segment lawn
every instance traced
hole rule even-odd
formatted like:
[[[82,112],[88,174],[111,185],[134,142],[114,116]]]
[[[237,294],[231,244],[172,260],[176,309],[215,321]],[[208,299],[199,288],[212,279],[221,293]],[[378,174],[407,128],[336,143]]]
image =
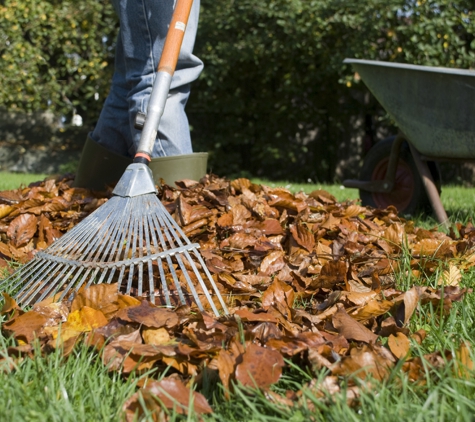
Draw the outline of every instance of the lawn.
[[[201,391],[207,398],[216,413],[202,417],[206,421],[332,421],[399,421],[403,420],[424,421],[472,421],[475,414],[475,379],[471,370],[461,372],[456,357],[462,340],[475,345],[475,297],[470,293],[460,302],[454,302],[452,310],[448,316],[439,315],[432,306],[420,307],[409,327],[412,333],[423,328],[428,334],[427,340],[420,346],[414,344],[413,355],[419,356],[436,351],[447,351],[455,358],[439,369],[427,372],[423,382],[413,383],[396,367],[386,382],[370,381],[371,389],[362,384],[361,395],[351,407],[347,402],[346,391],[322,398],[310,387],[301,388],[314,378],[307,369],[292,366],[272,388],[275,393],[284,393],[288,390],[302,390],[303,399],[291,408],[269,399],[264,393],[237,388],[230,399],[225,401],[222,389],[215,387],[214,380],[201,379]],[[141,376],[135,375],[126,378],[115,372],[108,372],[95,353],[79,346],[65,362],[58,351],[49,355],[21,361],[13,368],[0,367],[0,398],[1,420],[36,421],[100,421],[121,420],[121,405],[132,395]],[[447,186],[443,188],[442,200],[452,223],[472,221],[475,211],[475,189]],[[253,181],[271,186],[282,186],[294,192],[325,189],[341,201],[358,199],[358,191],[333,185],[298,185],[282,182]],[[11,175],[0,172],[0,190],[10,189],[41,179],[44,175]],[[410,288],[414,281],[408,271],[411,257],[407,252],[401,254],[397,280],[400,287]],[[469,270],[463,274],[461,286],[475,288],[475,270]],[[421,216],[414,221],[416,225],[427,227],[438,226],[433,217]],[[0,336],[0,359],[14,342],[10,339]],[[184,416],[171,412],[169,420],[200,420],[192,415]],[[426,282],[435,286],[440,275],[437,271]],[[474,356],[462,358],[464,363],[470,363]]]

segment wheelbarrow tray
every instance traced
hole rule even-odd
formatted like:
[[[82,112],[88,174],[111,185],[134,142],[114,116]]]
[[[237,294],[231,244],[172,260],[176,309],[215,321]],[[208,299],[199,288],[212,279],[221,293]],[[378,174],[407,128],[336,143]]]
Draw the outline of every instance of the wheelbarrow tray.
[[[374,61],[370,60],[345,59],[344,63],[351,64],[368,88],[394,121],[405,136],[422,155],[434,159],[475,159],[475,71]]]

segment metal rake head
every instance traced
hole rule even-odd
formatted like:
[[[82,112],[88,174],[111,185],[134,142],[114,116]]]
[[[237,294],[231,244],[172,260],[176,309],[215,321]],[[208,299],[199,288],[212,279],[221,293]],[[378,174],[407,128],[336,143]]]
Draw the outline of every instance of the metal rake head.
[[[227,314],[226,305],[198,250],[199,244],[191,243],[155,194],[151,193],[132,197],[114,196],[44,251],[38,252],[33,260],[26,264],[0,284],[2,288],[8,287],[14,291],[19,288],[15,298],[23,305],[35,303],[61,292],[60,300],[68,297],[83,286],[102,283],[118,283],[120,292],[141,296],[147,293],[151,302],[171,307],[195,302],[200,310],[204,310],[206,302],[218,317],[218,306]]]

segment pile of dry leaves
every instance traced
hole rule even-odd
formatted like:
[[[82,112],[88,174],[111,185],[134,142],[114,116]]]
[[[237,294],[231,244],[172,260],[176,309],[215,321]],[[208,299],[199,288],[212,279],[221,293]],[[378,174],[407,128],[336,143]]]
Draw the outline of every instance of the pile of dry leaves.
[[[277,395],[271,389],[291,361],[318,374],[325,369],[328,373],[323,383],[312,382],[307,386],[322,396],[340,391],[341,382],[350,383],[346,389],[349,402],[357,399],[359,387],[350,377],[385,379],[399,360],[403,360],[402,368],[415,383],[425,378],[421,358],[411,356],[411,339],[420,344],[426,337],[425,331],[409,332],[408,322],[419,306],[429,302],[448,313],[453,301],[461,300],[466,291],[458,285],[462,272],[475,264],[475,228],[470,225],[457,227],[457,234],[419,228],[397,216],[394,209],[378,210],[362,207],[354,203],[339,203],[325,191],[293,194],[287,190],[257,185],[246,179],[228,180],[206,175],[200,182],[181,181],[176,189],[162,185],[159,197],[190,239],[201,244],[201,252],[221,292],[233,298],[229,303],[230,316],[216,318],[186,306],[171,310],[152,305],[144,299],[119,294],[116,285],[100,285],[81,290],[71,303],[42,302],[26,313],[6,293],[2,314],[9,318],[2,325],[2,334],[14,336],[17,346],[8,349],[8,356],[0,360],[3,370],[14,370],[17,361],[33,354],[33,343],[38,341],[44,354],[60,347],[66,357],[80,341],[96,349],[109,370],[128,374],[158,368],[158,374],[169,368],[164,380],[144,379],[137,393],[123,406],[128,416],[140,411],[139,394],[147,405],[161,414],[161,406],[186,413],[192,398],[195,413],[213,412],[206,398],[198,392],[203,378],[214,375],[223,384],[228,398],[235,383],[264,390],[270,399],[288,407],[305,399],[301,392],[288,391],[286,396]],[[0,192],[0,266],[8,268],[7,260],[26,262],[103,203],[110,194],[71,188],[71,179],[50,180],[12,191]],[[410,276],[417,284],[407,291],[397,290],[395,276]],[[435,367],[443,365],[447,358],[438,352],[424,357]],[[430,288],[424,281],[437,270],[440,275],[437,288]],[[402,254],[413,257],[408,268],[399,268]],[[460,347],[460,355],[468,360],[467,346]]]

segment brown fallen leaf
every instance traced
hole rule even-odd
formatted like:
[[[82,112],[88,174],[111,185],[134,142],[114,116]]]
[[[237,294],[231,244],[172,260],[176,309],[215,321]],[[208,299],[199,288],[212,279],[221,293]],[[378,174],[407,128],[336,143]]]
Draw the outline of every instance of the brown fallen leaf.
[[[284,252],[277,250],[278,251],[273,251],[268,254],[263,260],[260,267],[260,272],[265,275],[271,275],[277,272],[282,269],[285,265],[284,256]]]
[[[110,319],[119,309],[117,284],[107,284],[102,284],[92,285],[88,288],[81,288],[75,297],[71,305],[71,312],[75,312],[85,306],[101,311],[107,319]]]
[[[212,409],[203,395],[197,392],[192,390],[188,387],[177,377],[168,377],[158,381],[149,380],[142,388],[142,390],[153,394],[165,408],[172,409],[181,414],[197,414],[197,415],[214,413]]]
[[[403,225],[399,223],[392,223],[383,233],[381,238],[385,239],[392,248],[400,246],[404,239],[405,235],[405,231]]]
[[[403,359],[408,355],[410,348],[410,341],[403,333],[399,332],[394,335],[390,335],[388,339],[388,345],[392,353],[399,359]]]
[[[375,343],[378,337],[377,335],[367,328],[362,324],[351,317],[346,312],[342,307],[332,316],[332,323],[339,333],[344,336],[347,340],[351,340],[360,341],[367,343]]]
[[[43,328],[46,321],[45,317],[39,313],[34,311],[30,311],[4,323],[2,329],[13,334],[16,339],[30,344],[35,338],[38,338]]]
[[[419,329],[419,330],[412,334],[411,338],[416,341],[419,345],[423,342],[427,335],[427,332],[423,329]]]
[[[359,321],[365,321],[369,319],[382,315],[386,313],[394,306],[393,302],[385,300],[370,300],[368,303],[350,314],[352,317]]]
[[[351,348],[349,355],[343,357],[333,368],[333,375],[348,376],[355,376],[362,379],[366,379],[369,374],[374,378],[381,381],[387,378],[390,373],[391,369],[394,365],[394,359],[391,354],[388,350],[383,347],[375,348],[368,345],[362,345],[364,346]],[[389,354],[391,356],[387,356],[385,353]]]
[[[418,305],[420,296],[418,286],[413,286],[410,290],[404,293],[403,298],[403,302],[399,306],[397,310],[395,315],[396,323],[400,326],[406,325],[416,309]]]
[[[273,315],[266,312],[262,312],[254,313],[247,309],[240,309],[234,312],[234,314],[240,317],[241,320],[248,322],[266,322],[277,323],[278,319],[274,316]]]
[[[46,318],[45,327],[56,326],[67,320],[69,313],[68,307],[63,303],[55,302],[47,304],[36,304],[33,308],[33,310],[41,314]]]
[[[412,249],[412,253],[417,256],[436,257],[444,256],[448,252],[450,251],[450,243],[451,243],[449,239],[442,239],[424,238],[417,243],[413,245]]]
[[[203,395],[186,387],[183,381],[175,377],[168,377],[159,381],[147,380],[144,386],[128,400],[124,404],[122,408],[126,413],[128,420],[136,420],[134,416],[144,414],[145,410],[156,415],[157,421],[162,421],[161,416],[160,408],[170,409],[182,414],[195,414],[199,415],[213,413],[213,411]],[[146,409],[141,406],[145,404]]]
[[[297,243],[311,253],[315,245],[315,241],[314,234],[310,231],[304,227],[300,225],[292,225],[290,229],[290,233],[291,233],[293,238]]]
[[[267,310],[272,307],[276,307],[280,312],[288,318],[291,319],[291,310],[295,297],[295,293],[291,286],[281,281],[276,277],[270,287],[262,294],[262,305],[263,309]]]
[[[0,310],[0,315],[5,315],[15,310],[19,310],[20,309],[16,301],[9,295],[5,292],[2,292],[3,298],[4,298],[4,302],[1,311]]]
[[[15,247],[19,247],[28,243],[37,231],[37,217],[31,214],[26,213],[18,216],[11,222],[7,231],[7,234],[10,238],[12,243]]]
[[[279,380],[282,373],[282,369],[284,365],[284,361],[282,356],[279,352],[259,346],[255,344],[249,344],[242,358],[242,362],[237,365],[235,375],[237,380],[243,385],[249,387],[266,389]]]
[[[116,315],[116,317],[128,322],[136,322],[144,325],[150,328],[160,328],[164,327],[169,328],[173,328],[179,323],[179,319],[176,313],[170,310],[154,306],[146,301],[142,301],[140,305],[121,309]]]
[[[234,374],[236,365],[236,357],[232,354],[225,350],[221,350],[216,358],[212,362],[211,367],[215,367],[218,371],[220,379],[223,385],[226,399],[230,399],[230,382]]]

